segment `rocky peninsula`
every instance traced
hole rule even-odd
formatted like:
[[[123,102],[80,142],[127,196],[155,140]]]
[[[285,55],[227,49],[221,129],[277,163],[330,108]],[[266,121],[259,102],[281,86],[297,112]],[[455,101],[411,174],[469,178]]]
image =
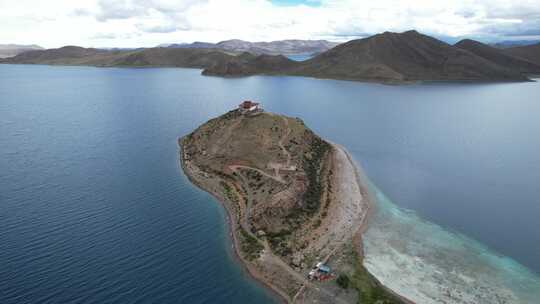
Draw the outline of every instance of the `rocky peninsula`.
[[[366,226],[369,215],[373,207],[366,185],[359,176],[353,161],[344,148],[326,141],[309,129],[301,119],[265,112],[256,104],[248,101],[243,103],[236,109],[210,120],[179,140],[182,167],[191,182],[214,196],[227,210],[232,237],[236,254],[251,276],[275,292],[286,303],[403,303],[407,301],[383,288],[362,266],[361,234]]]

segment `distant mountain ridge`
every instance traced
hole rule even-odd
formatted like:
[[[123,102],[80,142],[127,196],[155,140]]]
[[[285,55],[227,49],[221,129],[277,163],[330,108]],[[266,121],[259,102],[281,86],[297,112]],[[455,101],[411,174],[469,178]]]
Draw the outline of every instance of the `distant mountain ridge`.
[[[509,55],[525,59],[538,65],[540,65],[540,43],[536,43],[538,44],[508,48],[504,50],[504,52]]]
[[[518,56],[511,55],[511,49],[498,49],[474,40],[464,39],[455,44],[455,46],[468,51],[474,54],[489,60],[501,66],[511,69],[517,69],[523,73],[535,74],[540,72],[540,65]]]
[[[283,40],[267,42],[252,42],[235,39],[227,40],[216,43],[200,42],[196,42],[188,44],[177,44],[163,45],[161,46],[172,48],[213,48],[236,52],[249,52],[255,54],[280,55],[307,54],[320,53],[328,50],[338,45],[339,43],[322,40]]]
[[[526,46],[540,43],[540,40],[508,40],[506,41],[502,41],[491,43],[489,45],[494,47],[503,49],[507,48],[523,46]]]
[[[0,44],[0,58],[6,58],[15,56],[23,52],[31,50],[36,50],[43,49],[43,48],[37,45],[33,44],[29,45],[7,44]]]
[[[14,57],[0,60],[0,63],[50,64],[63,65],[122,66],[147,67],[183,67],[203,69],[202,74],[207,75],[229,77],[237,77],[253,75],[289,75],[336,79],[389,83],[409,83],[421,81],[459,81],[476,82],[499,81],[528,81],[527,75],[537,74],[540,59],[538,57],[540,45],[512,48],[502,50],[471,40],[464,40],[456,44],[452,45],[415,31],[409,31],[401,33],[386,32],[366,38],[354,40],[341,44],[308,60],[299,62],[291,60],[283,55],[255,54],[251,52],[242,52],[213,47],[209,48],[199,42],[192,47],[163,47],[128,50],[110,50],[86,48],[71,46],[55,49],[29,51]],[[243,42],[234,40],[226,43],[234,45],[236,49],[242,49]]]
[[[206,49],[158,48],[154,48],[130,50],[110,50],[91,48],[85,48],[74,46],[66,46],[61,48],[53,49],[28,51],[17,56],[0,60],[0,63],[29,64],[70,65],[81,65],[107,67],[117,66],[124,67],[132,66],[137,67],[176,67],[203,68],[214,65],[221,61],[225,61],[229,57],[233,56],[222,51],[211,49]]]

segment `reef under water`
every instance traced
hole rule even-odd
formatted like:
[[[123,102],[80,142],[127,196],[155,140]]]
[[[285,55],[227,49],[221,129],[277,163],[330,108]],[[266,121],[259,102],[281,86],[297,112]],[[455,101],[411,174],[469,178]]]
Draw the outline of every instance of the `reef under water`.
[[[521,303],[525,304],[540,303],[540,277],[511,258],[497,254],[479,242],[461,234],[422,219],[414,212],[399,208],[393,203],[374,185],[370,183],[370,189],[376,201],[376,211],[363,238],[365,255],[364,265],[381,283],[401,295],[419,304],[426,303],[473,303],[477,304],[490,303]]]

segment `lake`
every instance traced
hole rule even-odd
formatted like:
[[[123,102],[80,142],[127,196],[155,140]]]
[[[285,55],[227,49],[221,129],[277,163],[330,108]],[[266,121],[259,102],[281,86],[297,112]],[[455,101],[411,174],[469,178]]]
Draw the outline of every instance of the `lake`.
[[[536,283],[540,272],[540,236],[538,222],[540,215],[540,137],[536,134],[540,127],[540,84],[536,82],[505,84],[440,84],[396,86],[292,77],[253,77],[234,79],[201,76],[196,69],[151,68],[145,69],[0,65],[0,303],[7,303],[237,303],[272,302],[272,296],[250,280],[233,259],[225,223],[224,212],[212,197],[191,185],[179,168],[177,138],[190,132],[200,124],[233,108],[243,99],[258,99],[266,110],[300,117],[318,134],[347,148],[364,169],[382,201],[373,231],[391,217],[384,215],[387,210],[404,210],[420,220],[436,224],[437,229],[479,241],[492,256],[504,256]]]
[[[288,58],[294,61],[305,61],[312,58],[313,56],[313,54],[294,54],[292,55],[287,55],[287,59]]]

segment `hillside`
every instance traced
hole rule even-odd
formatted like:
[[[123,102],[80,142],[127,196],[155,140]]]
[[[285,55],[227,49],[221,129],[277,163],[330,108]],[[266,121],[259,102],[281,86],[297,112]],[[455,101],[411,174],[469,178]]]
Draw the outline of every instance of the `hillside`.
[[[382,82],[389,83],[402,83],[418,81],[523,81],[527,80],[518,67],[503,66],[467,51],[414,31],[409,31],[402,33],[385,33],[376,35],[363,39],[349,41],[304,62],[294,62],[285,58],[273,58],[278,64],[267,65],[263,63],[271,61],[270,58],[261,58],[241,60],[232,57],[231,61],[207,68],[203,73],[207,75],[236,76],[262,74],[277,75],[275,74],[296,75],[323,78]]]
[[[37,50],[42,49],[40,46],[36,45],[28,45],[6,44],[0,44],[0,58],[5,58],[12,57],[24,52],[32,50]]]
[[[247,52],[258,55],[266,54],[267,55],[280,55],[307,54],[320,53],[338,45],[338,43],[326,41],[327,40],[283,40],[267,42],[252,42],[236,39],[217,42],[219,43],[196,42],[189,44],[173,44],[166,46],[170,48],[213,48],[236,52]]]
[[[471,53],[450,45],[431,37],[419,33],[414,30],[402,33],[385,33],[376,35],[363,39],[350,41],[334,48],[306,62],[302,68],[295,73],[317,77],[392,82],[397,82],[427,80],[476,81],[491,81],[526,80],[515,69],[507,69]]]
[[[522,58],[534,63],[538,65],[540,65],[540,43],[537,44],[508,48],[504,50],[505,53],[513,56]]]
[[[456,47],[466,50],[478,56],[504,67],[511,69],[517,69],[521,72],[527,74],[540,73],[540,65],[524,59],[509,54],[508,50],[501,50],[473,40],[465,39],[455,44]]]
[[[302,120],[259,110],[244,114],[238,110],[234,110],[210,120],[180,139],[182,167],[185,173],[194,184],[216,197],[228,211],[234,246],[241,260],[245,264],[251,275],[271,287],[288,302],[303,303],[357,303],[359,298],[367,299],[361,303],[402,303],[399,299],[387,293],[363,268],[354,240],[366,223],[369,206],[366,186],[360,186],[354,165],[342,148],[328,143],[306,127]],[[338,274],[352,277],[350,286],[358,291],[344,293],[336,281]],[[319,262],[329,265],[331,274],[313,273],[313,267]]]
[[[274,56],[270,55],[261,55],[257,56],[250,53],[243,53],[242,55],[228,58],[228,60],[222,61],[203,70],[203,75],[207,75],[227,77],[234,77],[254,75],[260,74],[271,75],[287,74],[290,71],[300,66],[300,63],[289,59],[281,55]]]

